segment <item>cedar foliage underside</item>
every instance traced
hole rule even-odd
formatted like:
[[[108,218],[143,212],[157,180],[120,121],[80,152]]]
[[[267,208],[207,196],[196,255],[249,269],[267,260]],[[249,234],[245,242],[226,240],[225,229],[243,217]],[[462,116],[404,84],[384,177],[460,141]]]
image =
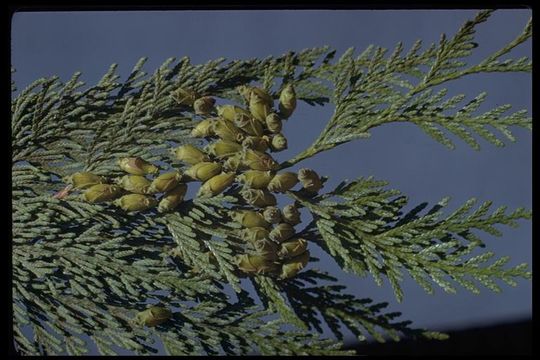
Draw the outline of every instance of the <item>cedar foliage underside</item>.
[[[77,198],[56,199],[51,196],[65,186],[61,178],[77,171],[91,171],[99,175],[116,176],[122,174],[115,161],[121,157],[136,156],[174,168],[182,168],[167,150],[180,144],[198,142],[189,135],[197,119],[190,108],[179,106],[170,95],[177,88],[184,87],[241,105],[235,86],[257,82],[276,97],[284,83],[293,82],[299,99],[313,106],[333,105],[336,111],[312,146],[281,165],[284,169],[316,154],[355,139],[367,137],[371,128],[396,121],[409,121],[449,148],[455,146],[446,135],[453,133],[478,151],[478,136],[498,146],[505,145],[497,133],[514,142],[510,127],[518,126],[531,129],[533,123],[524,111],[509,113],[510,105],[503,105],[479,115],[476,110],[486,97],[485,92],[467,101],[463,95],[447,96],[445,89],[434,93],[431,88],[469,74],[484,72],[530,72],[530,59],[499,59],[531,37],[531,21],[517,38],[478,64],[470,65],[465,61],[477,45],[473,42],[476,25],[486,21],[492,11],[481,11],[451,38],[442,36],[440,42],[423,49],[418,41],[406,53],[401,43],[391,52],[373,45],[355,57],[353,48],[336,59],[336,53],[327,47],[291,52],[279,57],[229,61],[220,59],[196,66],[187,58],[169,59],[150,76],[142,70],[145,60],[141,58],[125,81],[120,80],[114,64],[97,84],[86,88],[78,73],[64,84],[58,78],[38,79],[12,100],[13,326],[15,345],[20,354],[83,354],[94,348],[103,355],[127,350],[139,354],[155,353],[161,343],[167,354],[351,354],[339,349],[346,328],[362,340],[370,336],[380,341],[408,336],[444,339],[444,334],[411,328],[410,322],[397,320],[401,313],[385,311],[386,304],[353,297],[329,273],[311,268],[284,282],[259,275],[242,281],[235,276],[233,259],[239,248],[239,227],[225,215],[237,199],[237,186],[211,199],[189,199],[177,211],[162,215],[153,210],[130,216],[107,204],[89,204]],[[399,284],[405,273],[430,293],[435,285],[451,293],[460,287],[476,293],[482,286],[498,292],[497,280],[516,286],[516,279],[531,277],[526,264],[506,268],[507,257],[496,258],[477,234],[501,235],[495,225],[517,226],[517,220],[531,218],[531,212],[520,208],[510,212],[503,207],[491,211],[489,202],[477,205],[472,199],[447,216],[442,213],[449,200],[445,198],[425,212],[425,203],[404,214],[407,198],[371,177],[362,177],[308,200],[291,190],[286,195],[311,211],[313,221],[302,230],[302,235],[333,257],[343,270],[363,277],[369,275],[379,284],[388,279],[399,301],[404,295]],[[173,320],[154,328],[136,326],[131,319],[149,303],[162,302],[174,310]],[[326,325],[338,340],[320,338]],[[205,252],[212,251],[218,266],[210,264]],[[245,290],[254,286],[258,300]],[[225,293],[231,289],[237,293],[234,300]]]

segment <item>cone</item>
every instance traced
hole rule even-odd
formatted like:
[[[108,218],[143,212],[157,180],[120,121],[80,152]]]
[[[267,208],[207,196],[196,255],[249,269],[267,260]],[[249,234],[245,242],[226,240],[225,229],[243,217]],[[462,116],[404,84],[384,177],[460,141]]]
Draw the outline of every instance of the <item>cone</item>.
[[[250,149],[245,149],[243,152],[243,163],[248,167],[253,170],[267,171],[272,170],[276,170],[279,168],[279,164],[269,155],[265,153],[258,151]]]
[[[264,152],[268,149],[269,145],[268,137],[264,136],[258,137],[252,136],[248,136],[243,140],[242,144],[243,148],[256,150],[257,151]]]
[[[306,266],[309,261],[310,254],[308,249],[300,255],[289,260],[283,263],[281,272],[280,277],[282,279],[287,279],[293,277]]]
[[[267,191],[263,190],[247,189],[243,189],[240,193],[246,202],[251,205],[255,207],[260,207],[260,208],[268,206],[272,206],[276,205],[277,201],[274,195],[273,195]]]
[[[293,226],[287,223],[280,223],[273,228],[269,235],[269,236],[271,240],[277,243],[281,243],[295,235],[296,232]]]
[[[274,272],[279,271],[279,266],[271,260],[259,255],[254,255],[244,254],[239,256],[238,255],[236,262],[239,269],[246,273],[262,274],[266,274]]]
[[[294,111],[296,107],[296,94],[294,88],[292,84],[287,84],[283,89],[280,94],[279,103],[279,108],[281,116],[286,119],[290,117]]]
[[[215,135],[214,130],[215,124],[219,121],[215,118],[208,118],[197,123],[197,125],[192,129],[191,134],[192,137],[201,138],[209,137]]]
[[[264,131],[263,124],[262,126],[261,122],[252,117],[251,114],[237,113],[234,119],[234,124],[245,132],[250,135],[259,137],[263,135]]]
[[[88,202],[93,203],[98,203],[108,201],[110,201],[114,199],[122,193],[122,189],[119,186],[106,184],[97,184],[86,189],[83,195],[83,199]]]
[[[272,224],[276,224],[280,222],[281,222],[281,214],[280,210],[276,207],[270,206],[272,207],[266,207],[263,212],[263,216],[265,221]]]
[[[222,173],[215,176],[205,182],[201,187],[198,192],[197,196],[202,198],[205,197],[209,197],[214,196],[222,192],[226,189],[231,185],[232,185],[234,181],[235,175],[234,173]]]
[[[293,226],[299,224],[301,221],[300,217],[301,215],[296,206],[289,204],[284,207],[282,212],[283,216],[283,220]]]
[[[146,326],[153,327],[161,324],[167,321],[172,317],[172,313],[169,309],[159,306],[153,306],[141,312],[136,315],[135,322],[141,326]]]
[[[215,99],[209,96],[205,96],[195,100],[193,105],[195,113],[195,114],[200,115],[206,115],[212,112],[213,108],[214,110]]]
[[[269,230],[263,227],[251,227],[253,228],[248,228],[244,229],[241,233],[241,236],[243,240],[250,243],[254,243],[258,240],[269,238],[269,234],[270,234]]]
[[[224,140],[241,143],[246,135],[241,129],[234,125],[234,123],[229,121],[224,120],[220,120],[215,123],[213,127],[213,132],[219,137]]]
[[[114,201],[114,204],[120,207],[124,210],[128,212],[142,211],[153,207],[157,205],[158,201],[154,197],[146,195],[138,194],[127,194],[118,199]]]
[[[174,210],[183,200],[187,191],[187,184],[179,184],[177,187],[171,190],[164,194],[159,203],[158,208],[158,212],[162,213]]]
[[[214,143],[208,145],[205,149],[206,152],[220,159],[227,158],[233,156],[238,153],[243,149],[242,145],[236,142],[223,140],[219,140]]]
[[[151,182],[143,176],[139,175],[126,175],[121,178],[117,180],[117,184],[125,190],[133,193],[142,194],[149,194]]]
[[[247,170],[237,177],[238,181],[246,185],[247,187],[255,189],[265,189],[273,177],[274,176],[271,171],[251,170]]]
[[[306,190],[313,193],[317,193],[322,187],[322,182],[318,174],[314,171],[310,169],[305,168],[298,170],[298,178]]]
[[[266,228],[270,227],[270,223],[269,223],[264,219],[263,215],[255,211],[249,210],[238,210],[240,211],[235,211],[231,213],[231,218],[242,225],[244,227],[248,228],[259,227]]]
[[[240,107],[233,105],[224,105],[222,106],[217,106],[217,110],[218,116],[224,119],[232,122],[235,121],[236,116],[239,115],[244,115],[251,116],[251,114],[246,110]]]
[[[288,148],[288,144],[287,140],[283,134],[279,133],[272,137],[270,146],[272,150],[272,151],[277,152],[285,150]]]
[[[177,103],[181,105],[189,106],[193,105],[195,101],[199,96],[196,92],[188,88],[180,88],[173,92],[172,96]]]
[[[166,173],[160,175],[153,180],[150,186],[150,193],[160,193],[169,191],[173,189],[179,185],[181,178],[182,180],[182,175],[177,171],[174,172]]]
[[[277,114],[273,113],[271,113],[266,116],[265,121],[267,129],[271,132],[275,134],[279,133],[282,129],[282,121]]]
[[[297,238],[295,239],[289,240],[282,243],[279,250],[277,254],[280,258],[292,258],[301,254],[307,249],[308,244],[306,240],[301,238]]]
[[[283,172],[275,175],[268,185],[268,190],[272,192],[277,192],[284,193],[292,188],[298,183],[298,179],[296,174],[292,172]]]
[[[134,175],[138,175],[155,174],[159,172],[159,168],[158,168],[150,163],[139,157],[130,157],[126,158],[118,159],[118,164],[122,170],[129,173]]]
[[[73,186],[71,188],[80,189],[85,189],[93,185],[105,183],[105,179],[102,177],[94,174],[90,172],[77,172],[65,178],[65,182]]]
[[[218,163],[214,162],[201,162],[194,165],[185,171],[185,175],[194,180],[202,181],[206,181],[212,178],[220,173],[222,169],[222,165]]]
[[[209,157],[202,151],[196,147],[190,144],[186,144],[175,149],[175,158],[180,161],[182,161],[188,164],[193,165],[202,162],[209,161]]]

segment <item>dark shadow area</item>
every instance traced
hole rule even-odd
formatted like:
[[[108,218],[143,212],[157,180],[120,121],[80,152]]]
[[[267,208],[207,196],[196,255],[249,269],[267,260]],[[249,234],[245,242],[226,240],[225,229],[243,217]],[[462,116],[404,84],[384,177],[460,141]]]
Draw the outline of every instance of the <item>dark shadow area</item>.
[[[399,342],[371,343],[347,347],[355,350],[362,355],[500,355],[532,355],[532,320],[523,320],[519,321],[462,330],[448,330],[444,332],[450,335],[449,339],[444,341],[430,340],[404,340]]]

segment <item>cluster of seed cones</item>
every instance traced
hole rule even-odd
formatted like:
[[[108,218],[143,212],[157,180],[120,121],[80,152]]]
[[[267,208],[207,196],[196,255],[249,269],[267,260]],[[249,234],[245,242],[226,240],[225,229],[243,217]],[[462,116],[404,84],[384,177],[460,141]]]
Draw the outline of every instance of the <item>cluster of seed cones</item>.
[[[178,89],[174,95],[176,101],[185,106],[193,106],[195,113],[204,118],[192,130],[191,136],[208,140],[209,144],[202,149],[189,145],[184,145],[174,149],[175,158],[192,166],[183,173],[189,178],[204,182],[196,196],[201,197],[214,196],[224,191],[236,182],[242,185],[241,195],[246,205],[244,209],[231,211],[231,218],[243,225],[242,237],[250,247],[250,251],[237,257],[238,268],[245,273],[271,274],[284,278],[291,278],[306,265],[309,259],[306,240],[295,236],[294,226],[300,223],[300,213],[294,205],[287,205],[281,210],[276,207],[277,199],[273,193],[282,193],[292,189],[300,182],[306,194],[316,194],[322,186],[321,178],[311,169],[301,169],[297,174],[293,172],[284,172],[278,173],[279,165],[268,152],[277,152],[287,149],[287,140],[281,132],[284,120],[290,117],[296,106],[296,96],[293,86],[289,84],[280,93],[278,111],[274,111],[274,99],[265,91],[255,87],[241,86],[237,89],[245,101],[247,108],[234,105],[215,106],[215,99],[209,96],[200,97],[189,89]]]
[[[187,190],[187,185],[181,182],[182,176],[178,171],[168,172],[158,175],[159,171],[158,167],[138,157],[121,158],[117,164],[128,174],[120,178],[113,179],[109,181],[103,177],[89,172],[77,172],[64,179],[69,186],[55,197],[60,198],[72,189],[83,190],[82,196],[83,200],[92,203],[111,202],[128,212],[144,211],[157,206],[159,212],[171,211],[179,205],[183,200]]]
[[[268,152],[277,152],[287,149],[287,140],[281,132],[284,120],[290,117],[296,106],[296,96],[293,86],[289,84],[280,92],[278,111],[274,111],[274,99],[265,91],[255,87],[241,86],[237,89],[246,102],[247,109],[234,105],[215,106],[215,99],[209,96],[200,96],[190,89],[180,88],[172,95],[179,104],[193,107],[195,113],[203,118],[192,130],[193,137],[206,139],[209,143],[202,149],[189,144],[172,149],[174,158],[190,166],[182,173],[178,171],[160,173],[158,167],[138,157],[123,158],[118,161],[119,167],[129,174],[108,182],[105,178],[89,172],[78,172],[64,180],[70,184],[55,196],[62,199],[71,189],[83,190],[82,198],[90,203],[111,202],[128,212],[144,211],[157,206],[159,212],[171,211],[181,204],[186,194],[188,182],[202,182],[196,197],[210,197],[218,195],[237,182],[243,186],[239,193],[246,205],[240,209],[232,210],[230,216],[244,227],[241,235],[250,249],[237,257],[238,269],[245,273],[269,274],[283,278],[291,278],[306,265],[309,259],[306,240],[295,236],[294,226],[300,223],[300,214],[295,205],[287,205],[281,210],[276,207],[277,201],[274,193],[283,193],[301,183],[305,196],[315,195],[323,186],[320,178],[312,169],[301,169],[297,172],[278,172],[279,165]]]

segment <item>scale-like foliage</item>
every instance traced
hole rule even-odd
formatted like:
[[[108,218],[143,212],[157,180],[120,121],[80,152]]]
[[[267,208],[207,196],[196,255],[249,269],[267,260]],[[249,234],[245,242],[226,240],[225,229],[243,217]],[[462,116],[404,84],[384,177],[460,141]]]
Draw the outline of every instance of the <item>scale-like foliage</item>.
[[[128,214],[106,203],[92,205],[76,195],[54,196],[65,191],[64,177],[79,171],[91,171],[100,176],[115,177],[123,174],[115,161],[123,157],[138,156],[159,165],[162,170],[185,169],[168,151],[176,145],[199,142],[189,134],[199,120],[191,108],[177,103],[171,94],[181,86],[240,105],[246,105],[235,87],[257,81],[276,100],[285,84],[293,83],[298,99],[316,107],[332,102],[336,111],[317,140],[309,148],[280,166],[285,168],[325,150],[354,139],[368,136],[370,128],[395,121],[411,121],[437,140],[452,147],[441,128],[457,135],[477,150],[475,134],[502,146],[489,127],[497,129],[513,142],[510,126],[531,127],[531,121],[522,110],[506,116],[507,104],[481,114],[474,113],[485,97],[483,93],[454,113],[450,111],[465,99],[460,95],[447,99],[444,89],[433,95],[431,87],[470,74],[482,72],[531,71],[529,59],[499,59],[531,36],[531,23],[515,40],[476,65],[468,66],[465,61],[474,49],[474,26],[486,20],[491,11],[484,11],[463,26],[453,38],[442,37],[440,43],[421,51],[420,41],[404,56],[401,43],[387,58],[385,49],[370,47],[355,58],[353,48],[334,61],[335,52],[325,46],[263,59],[225,61],[220,59],[194,66],[187,57],[167,60],[150,77],[142,70],[146,59],[139,60],[125,81],[120,81],[114,64],[96,85],[85,88],[78,73],[64,84],[57,78],[39,79],[12,98],[12,137],[13,331],[17,350],[24,355],[84,354],[94,347],[100,354],[112,355],[127,351],[139,354],[157,353],[159,348],[172,355],[229,354],[335,355],[352,353],[341,349],[341,342],[320,337],[323,321],[340,341],[346,329],[360,339],[398,340],[401,335],[444,339],[444,334],[409,328],[407,321],[394,322],[399,313],[381,313],[386,304],[371,304],[371,300],[354,298],[330,275],[310,269],[288,280],[258,274],[247,281],[234,259],[247,248],[239,225],[230,218],[229,209],[242,205],[237,185],[216,197],[187,199],[177,210],[164,214],[154,210]],[[497,278],[513,286],[517,277],[531,277],[525,265],[505,269],[506,256],[488,264],[494,253],[472,253],[485,245],[474,232],[478,230],[499,236],[496,224],[515,226],[518,219],[531,217],[523,208],[507,214],[503,207],[489,213],[489,202],[473,211],[474,201],[470,201],[449,216],[441,216],[446,199],[422,216],[423,205],[403,215],[406,199],[396,191],[384,189],[385,183],[362,177],[325,194],[310,198],[295,190],[285,193],[312,212],[314,221],[297,235],[319,244],[345,270],[362,276],[370,272],[379,284],[385,276],[401,299],[400,281],[405,271],[430,293],[434,283],[451,292],[456,283],[476,293],[478,283],[498,292]],[[150,304],[164,304],[173,311],[172,320],[155,327],[137,325],[135,315]]]

